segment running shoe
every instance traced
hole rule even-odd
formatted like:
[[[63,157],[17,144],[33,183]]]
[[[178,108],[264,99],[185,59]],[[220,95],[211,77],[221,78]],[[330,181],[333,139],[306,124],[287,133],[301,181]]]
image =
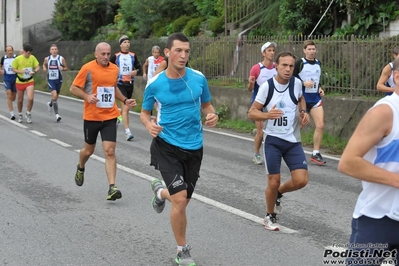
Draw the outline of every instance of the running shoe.
[[[111,187],[108,192],[107,200],[116,201],[114,200],[118,199],[122,198],[122,194],[120,190],[119,191],[115,185]]]
[[[22,115],[19,115],[18,119],[18,123],[22,123]]]
[[[283,212],[283,208],[281,204],[281,199],[283,196],[283,195],[279,193],[279,194],[276,200],[275,207],[275,211],[277,214],[281,214]]]
[[[131,141],[134,137],[133,134],[129,133],[125,133],[125,136],[127,141]]]
[[[196,266],[196,264],[190,254],[190,250],[192,249],[190,245],[185,245],[182,250],[183,251],[178,252],[177,257],[176,255],[175,262],[180,266]]]
[[[10,119],[13,120],[15,120],[15,115],[10,115]]]
[[[84,182],[84,168],[83,170],[79,170],[79,164],[78,162],[77,169],[75,176],[75,182],[77,186],[82,186]]]
[[[264,225],[265,229],[272,231],[279,231],[279,225],[277,224],[277,220],[276,213],[272,213],[274,214],[267,214],[264,219]]]
[[[325,161],[320,153],[318,153],[316,154],[311,156],[310,160],[315,163],[321,165],[326,164],[326,161]]]
[[[27,122],[28,123],[32,123],[32,118],[31,114],[26,113],[25,118],[26,116]]]
[[[60,122],[61,118],[62,119],[60,115],[58,114],[56,114],[56,122]]]
[[[151,203],[153,208],[157,213],[161,213],[164,210],[165,206],[165,200],[162,200],[158,199],[157,195],[157,191],[162,188],[166,188],[165,187],[160,179],[156,179],[152,181],[151,186],[152,190],[155,195],[153,196],[152,201]]]
[[[50,116],[52,113],[52,108],[53,110],[51,103],[52,102],[47,102],[47,109]]]
[[[262,163],[261,157],[260,154],[255,154],[253,158],[253,163],[256,165],[261,165]]]

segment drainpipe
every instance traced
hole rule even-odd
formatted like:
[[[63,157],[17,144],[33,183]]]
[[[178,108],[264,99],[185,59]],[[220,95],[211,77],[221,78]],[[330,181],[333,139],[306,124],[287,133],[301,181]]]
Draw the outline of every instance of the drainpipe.
[[[4,10],[2,10],[2,11],[4,15],[4,51],[7,44],[7,0],[4,0]]]
[[[245,30],[240,32],[238,35],[236,43],[236,47],[234,57],[234,61],[233,70],[231,71],[231,75],[234,75],[237,71],[238,66],[239,62],[240,45],[242,37],[243,34],[260,24],[260,22],[259,22],[250,26],[250,27]]]

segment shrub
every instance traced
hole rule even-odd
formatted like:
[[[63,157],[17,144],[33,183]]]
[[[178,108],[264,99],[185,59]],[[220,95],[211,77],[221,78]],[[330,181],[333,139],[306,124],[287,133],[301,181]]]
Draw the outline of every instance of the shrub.
[[[200,31],[201,27],[201,24],[204,19],[201,17],[197,17],[199,18],[194,18],[190,20],[184,28],[183,32],[188,36],[197,36]]]

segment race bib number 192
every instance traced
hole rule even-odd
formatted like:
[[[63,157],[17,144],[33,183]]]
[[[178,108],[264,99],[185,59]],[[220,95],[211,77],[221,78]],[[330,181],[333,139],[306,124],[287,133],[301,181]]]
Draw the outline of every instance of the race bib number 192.
[[[114,106],[115,100],[115,88],[113,87],[97,87],[97,99],[99,100],[97,103],[97,107],[102,108],[111,108]]]

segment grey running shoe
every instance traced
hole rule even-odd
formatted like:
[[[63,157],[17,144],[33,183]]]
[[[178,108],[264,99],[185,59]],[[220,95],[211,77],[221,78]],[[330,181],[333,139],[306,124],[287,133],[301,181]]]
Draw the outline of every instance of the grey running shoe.
[[[58,114],[56,114],[56,122],[60,122],[61,118],[62,119],[60,115]]]
[[[267,214],[264,219],[264,225],[265,229],[272,231],[279,231],[279,229],[280,229],[278,224],[277,221],[276,213],[272,213],[274,214]]]
[[[129,133],[125,133],[125,136],[127,141],[131,141],[134,137],[133,134]]]
[[[110,200],[115,201],[117,199],[118,199],[122,198],[122,194],[120,190],[118,190],[116,186],[112,186],[109,190],[108,193],[107,200]]]
[[[281,204],[281,199],[283,196],[281,193],[280,196],[277,197],[275,205],[275,211],[277,214],[281,214],[283,212],[283,208]]]
[[[317,155],[312,155],[310,159],[310,161],[311,161],[317,164],[322,165],[326,164],[326,161],[325,161],[320,153],[315,154]]]
[[[84,170],[79,170],[79,164],[78,162],[77,169],[75,176],[75,182],[77,186],[82,186],[84,182]]]
[[[18,119],[18,123],[22,123],[22,115],[19,115]]]
[[[32,123],[32,118],[31,114],[26,113],[25,118],[26,116],[27,122],[28,123]]]
[[[190,254],[190,250],[192,249],[190,245],[185,245],[182,250],[183,251],[178,252],[177,257],[176,255],[175,262],[180,266],[196,266],[196,264]]]
[[[261,165],[262,163],[261,157],[260,154],[255,154],[253,158],[253,163],[256,165]]]
[[[156,180],[152,181],[151,186],[152,189],[154,194],[155,194],[152,199],[152,201],[151,203],[153,208],[157,213],[161,213],[164,210],[165,206],[165,200],[159,200],[157,196],[157,191],[162,188],[166,188],[165,187],[160,179],[154,179]]]
[[[50,116],[52,113],[52,109],[53,109],[51,105],[51,102],[47,102],[47,109]]]

